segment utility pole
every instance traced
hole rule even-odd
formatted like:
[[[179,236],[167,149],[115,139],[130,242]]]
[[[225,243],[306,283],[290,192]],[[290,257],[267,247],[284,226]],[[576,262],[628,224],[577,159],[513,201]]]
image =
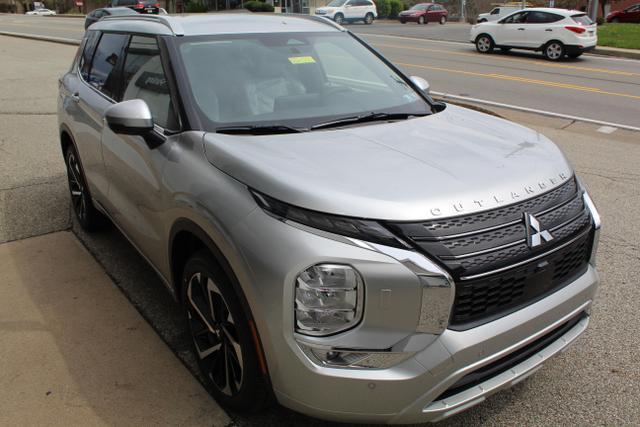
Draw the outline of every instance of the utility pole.
[[[588,9],[588,13],[590,18],[593,22],[596,22],[598,14],[598,0],[590,0],[589,3]]]

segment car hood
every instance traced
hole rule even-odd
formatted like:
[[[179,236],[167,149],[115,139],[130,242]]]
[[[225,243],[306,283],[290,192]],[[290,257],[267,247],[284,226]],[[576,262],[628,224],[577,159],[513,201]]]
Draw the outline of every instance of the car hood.
[[[204,139],[206,157],[214,166],[250,187],[272,197],[293,205],[327,213],[365,218],[405,221],[450,216],[490,209],[529,198],[558,186],[574,174],[560,150],[549,140],[539,133],[502,119],[448,104],[444,111],[430,116],[402,121],[303,133],[261,136],[206,133]]]

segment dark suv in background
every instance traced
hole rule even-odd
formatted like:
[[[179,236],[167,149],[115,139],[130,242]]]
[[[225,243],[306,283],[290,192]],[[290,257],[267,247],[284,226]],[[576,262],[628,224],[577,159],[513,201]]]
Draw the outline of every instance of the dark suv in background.
[[[155,0],[111,0],[109,7],[127,7],[136,11],[140,13],[153,14],[159,14],[160,8],[160,3]]]

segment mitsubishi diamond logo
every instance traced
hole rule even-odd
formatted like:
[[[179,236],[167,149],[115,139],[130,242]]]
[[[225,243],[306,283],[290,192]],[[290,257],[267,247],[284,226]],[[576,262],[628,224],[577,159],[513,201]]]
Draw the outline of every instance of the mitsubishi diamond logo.
[[[545,229],[543,230],[537,218],[531,214],[527,213],[524,213],[525,224],[526,230],[527,239],[527,243],[530,248],[534,248],[552,240],[554,238],[549,231]]]

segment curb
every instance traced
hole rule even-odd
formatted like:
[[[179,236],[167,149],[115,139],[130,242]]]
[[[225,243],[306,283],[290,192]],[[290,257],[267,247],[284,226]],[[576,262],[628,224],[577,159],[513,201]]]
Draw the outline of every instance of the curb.
[[[28,34],[11,32],[4,31],[0,31],[0,35],[21,38],[30,39],[40,41],[53,42],[57,43],[77,46],[80,44],[80,40],[50,36],[44,36]]]
[[[614,49],[603,47],[596,47],[596,49],[589,53],[604,56],[621,57],[631,59],[640,59],[640,50],[626,49],[620,49],[616,48]]]

